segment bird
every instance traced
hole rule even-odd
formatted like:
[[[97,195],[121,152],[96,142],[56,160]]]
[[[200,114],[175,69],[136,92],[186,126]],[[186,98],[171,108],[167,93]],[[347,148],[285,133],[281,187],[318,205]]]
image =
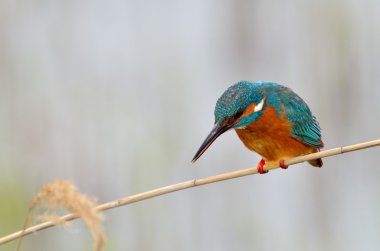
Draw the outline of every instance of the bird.
[[[303,99],[289,88],[274,82],[262,81],[256,82],[240,81],[227,89],[217,101],[214,112],[215,120],[213,128],[202,144],[192,160],[194,163],[219,136],[230,130],[234,130],[244,145],[250,150],[259,154],[262,158],[257,167],[258,173],[263,174],[269,172],[265,169],[278,166],[284,169],[288,167],[285,163],[285,159],[317,152],[324,146],[321,136],[321,130],[318,122]],[[323,165],[322,159],[317,159],[308,161],[312,166],[319,167]]]

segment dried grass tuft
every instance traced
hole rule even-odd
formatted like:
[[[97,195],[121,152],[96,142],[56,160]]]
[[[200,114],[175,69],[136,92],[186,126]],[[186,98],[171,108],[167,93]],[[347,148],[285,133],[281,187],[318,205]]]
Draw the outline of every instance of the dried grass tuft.
[[[64,180],[57,180],[46,185],[42,188],[31,204],[23,229],[24,231],[30,222],[33,210],[39,205],[45,208],[52,209],[64,208],[66,210],[83,218],[95,241],[95,250],[100,251],[104,247],[105,241],[105,236],[101,224],[104,218],[102,213],[96,209],[96,205],[93,199],[84,194],[80,193],[72,182]],[[33,218],[39,220],[37,219],[49,220],[55,225],[61,225],[65,223],[57,214],[45,214],[40,215]],[[19,250],[21,242],[20,238],[17,250]]]

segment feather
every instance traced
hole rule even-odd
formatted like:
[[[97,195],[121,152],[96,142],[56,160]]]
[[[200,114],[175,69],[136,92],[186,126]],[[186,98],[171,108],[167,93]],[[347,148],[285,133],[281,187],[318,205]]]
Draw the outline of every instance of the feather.
[[[319,125],[316,119],[312,114],[309,108],[305,102],[296,94],[288,88],[284,87],[284,89],[279,93],[280,95],[281,102],[284,108],[285,113],[288,120],[292,125],[291,132],[291,136],[295,138],[303,143],[313,147],[319,148],[323,147],[323,143],[321,139],[321,133]]]

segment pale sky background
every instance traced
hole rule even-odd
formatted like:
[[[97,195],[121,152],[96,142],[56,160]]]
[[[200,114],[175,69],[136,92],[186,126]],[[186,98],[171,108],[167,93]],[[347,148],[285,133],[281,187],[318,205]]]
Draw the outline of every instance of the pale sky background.
[[[81,191],[97,198],[100,203],[178,182],[256,166],[260,156],[245,149],[233,131],[221,136],[195,164],[189,162],[212,127],[214,104],[225,89],[239,80],[270,80],[289,86],[304,99],[320,122],[326,149],[380,138],[380,2],[371,0],[357,1],[328,0],[256,1],[98,1],[5,1],[0,2],[0,198],[0,236],[5,235],[20,229],[33,197],[43,185],[57,179],[72,180]],[[213,251],[236,250],[380,250],[380,149],[376,148],[325,159],[323,168],[319,169],[303,164],[291,168],[186,190],[108,211],[104,225],[108,240],[105,250]],[[81,221],[77,221],[68,229],[54,228],[26,237],[23,241],[23,250],[91,250],[93,240]],[[14,250],[14,243],[0,246],[0,250]]]

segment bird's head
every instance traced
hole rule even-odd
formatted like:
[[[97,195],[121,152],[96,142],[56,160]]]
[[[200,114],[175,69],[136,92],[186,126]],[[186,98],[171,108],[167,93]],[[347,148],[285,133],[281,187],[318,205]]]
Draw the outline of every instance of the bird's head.
[[[225,132],[231,129],[240,129],[244,128],[262,116],[265,107],[265,100],[266,98],[263,92],[259,90],[258,85],[246,81],[242,81],[228,88],[218,100],[215,109],[215,120],[214,127],[205,140],[195,155],[192,161],[195,162],[207,149],[215,140],[218,137]]]

